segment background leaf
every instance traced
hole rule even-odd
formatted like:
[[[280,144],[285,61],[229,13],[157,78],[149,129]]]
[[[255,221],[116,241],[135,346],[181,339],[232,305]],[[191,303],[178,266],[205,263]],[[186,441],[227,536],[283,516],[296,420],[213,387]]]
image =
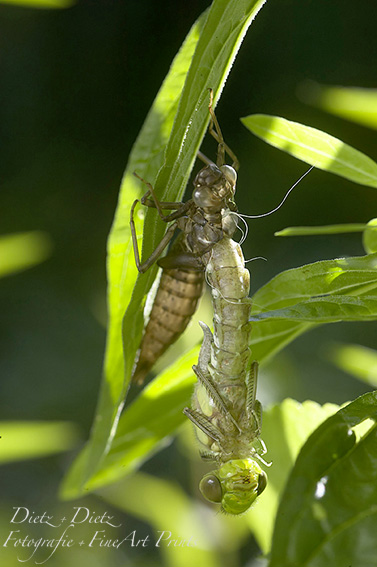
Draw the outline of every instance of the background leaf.
[[[361,345],[351,344],[333,344],[328,347],[327,352],[328,359],[339,368],[357,378],[374,387],[377,387],[377,352],[374,350]]]
[[[358,232],[362,232],[366,228],[367,224],[358,224],[353,224],[334,225],[322,226],[306,226],[288,227],[282,230],[275,232],[275,236],[297,236],[320,235],[328,235],[337,234]]]
[[[367,294],[372,294],[377,287],[377,255],[367,255],[369,256],[344,258],[321,261],[284,271],[277,275],[253,295],[253,314],[294,305],[304,300],[321,295],[347,295],[357,296]]]
[[[32,267],[44,261],[51,255],[52,243],[49,235],[41,231],[26,232],[0,236],[0,277],[6,276],[15,273],[19,272]]]
[[[256,114],[241,119],[242,123],[253,133],[268,143],[317,168],[325,170],[360,184],[377,188],[377,164],[369,157],[338,139],[320,130],[279,117],[260,114]]]
[[[122,335],[122,321],[131,297],[138,273],[135,264],[129,224],[129,213],[132,203],[144,190],[133,175],[134,170],[147,179],[153,180],[162,164],[164,157],[164,150],[169,137],[177,109],[180,94],[205,18],[204,14],[194,25],[175,59],[167,76],[154,102],[131,152],[123,179],[113,225],[108,240],[108,301],[109,319],[103,381],[97,408],[97,415],[89,442],[73,464],[63,483],[62,494],[74,497],[80,493],[86,481],[92,474],[103,454],[108,451],[116,427],[125,393],[125,372]],[[142,328],[142,313],[133,319],[136,336],[140,335]],[[144,293],[151,284],[156,270],[152,269],[144,278]],[[135,222],[138,232],[142,229],[143,219],[136,217]],[[128,359],[128,375],[130,374],[133,360],[131,355]],[[142,290],[138,295],[141,302],[143,295]],[[135,339],[132,349],[136,352]]]
[[[332,114],[370,128],[377,129],[377,90],[357,87],[326,86],[312,81],[307,81],[299,87],[299,97],[307,103],[314,105]]]
[[[232,518],[215,515],[205,505],[201,506],[190,499],[176,482],[168,481],[142,473],[132,475],[124,482],[101,490],[101,497],[110,504],[117,507],[143,521],[152,524],[154,541],[149,540],[150,545],[155,545],[162,538],[158,545],[159,550],[163,557],[164,565],[175,567],[189,567],[193,565],[203,565],[211,567],[219,567],[223,565],[224,552],[230,553],[238,548],[249,535],[245,522],[240,521],[235,524]]]
[[[370,254],[377,252],[377,219],[372,219],[367,224],[363,233],[363,246],[366,252]]]
[[[16,7],[33,8],[40,9],[61,9],[68,8],[76,4],[76,0],[1,0],[0,4],[7,4],[12,5]]]
[[[73,424],[62,422],[34,422],[30,421],[8,422],[0,422],[0,464],[28,459],[39,458],[72,449],[77,445],[79,438],[77,430]]]

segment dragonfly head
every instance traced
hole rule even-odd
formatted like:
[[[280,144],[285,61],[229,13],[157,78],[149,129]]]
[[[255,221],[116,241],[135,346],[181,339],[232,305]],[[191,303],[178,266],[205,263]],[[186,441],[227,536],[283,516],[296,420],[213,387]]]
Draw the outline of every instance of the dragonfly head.
[[[246,512],[256,499],[265,489],[267,482],[267,476],[254,459],[234,459],[224,464],[220,468],[205,475],[201,481],[199,487],[202,494],[207,500],[217,503],[221,503],[223,511],[230,514],[237,515]]]
[[[194,190],[192,198],[197,206],[203,208],[208,208],[219,211],[224,208],[228,208],[234,196],[237,177],[237,173],[233,167],[226,165],[219,167],[214,164],[210,164],[199,171],[194,180]]]

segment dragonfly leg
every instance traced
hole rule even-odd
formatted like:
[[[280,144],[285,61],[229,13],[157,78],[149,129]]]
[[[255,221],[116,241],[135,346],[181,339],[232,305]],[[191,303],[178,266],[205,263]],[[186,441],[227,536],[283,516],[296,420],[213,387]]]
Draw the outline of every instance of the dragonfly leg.
[[[143,273],[148,270],[151,265],[156,261],[168,244],[172,238],[174,234],[177,227],[177,222],[175,222],[171,225],[170,225],[165,234],[156,248],[145,262],[141,263],[137,240],[136,230],[134,220],[134,211],[136,204],[140,201],[135,200],[131,208],[130,215],[130,226],[133,246],[136,265],[139,271],[139,272]]]
[[[148,188],[148,190],[141,199],[141,204],[150,207],[156,208],[159,215],[161,219],[165,222],[169,222],[174,220],[184,215],[189,207],[189,203],[175,202],[159,201],[156,196],[153,186],[145,180],[134,171],[134,176],[141,180]],[[163,213],[163,209],[175,210],[170,214],[166,215]],[[150,195],[152,199],[149,198]]]
[[[239,167],[239,161],[237,157],[231,149],[225,142],[221,131],[220,126],[214,111],[213,106],[213,91],[214,90],[210,89],[210,96],[209,109],[211,120],[209,127],[209,132],[215,139],[218,143],[217,164],[220,168],[225,162],[225,152],[229,155],[233,161],[232,167],[237,171]]]
[[[210,159],[206,157],[204,153],[199,150],[197,154],[197,156],[201,161],[207,165],[212,165],[214,162]]]

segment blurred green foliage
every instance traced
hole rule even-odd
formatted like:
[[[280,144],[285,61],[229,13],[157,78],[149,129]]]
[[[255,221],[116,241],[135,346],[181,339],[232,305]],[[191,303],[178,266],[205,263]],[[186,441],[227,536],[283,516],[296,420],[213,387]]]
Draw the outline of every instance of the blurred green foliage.
[[[0,236],[0,277],[12,274],[29,268],[42,262],[50,256],[51,252],[51,244],[49,236],[41,232],[36,231],[32,232]]]
[[[61,9],[68,8],[72,6],[76,3],[76,0],[1,0],[0,4],[7,4],[12,5],[16,7],[33,8],[46,9]]]

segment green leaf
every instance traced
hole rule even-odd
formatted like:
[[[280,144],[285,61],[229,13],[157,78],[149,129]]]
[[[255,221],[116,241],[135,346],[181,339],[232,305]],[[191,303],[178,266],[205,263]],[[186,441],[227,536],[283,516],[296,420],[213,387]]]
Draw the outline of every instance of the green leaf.
[[[208,102],[208,87],[213,88],[215,101],[219,97],[228,73],[248,26],[266,0],[215,0],[205,20],[203,16],[193,27],[174,63],[154,103],[131,154],[123,181],[116,213],[108,244],[108,282],[109,325],[103,382],[91,439],[69,474],[62,492],[74,495],[82,494],[87,481],[101,465],[101,461],[109,450],[126,394],[136,352],[139,345],[143,326],[143,307],[146,295],[151,286],[157,270],[156,265],[138,279],[135,286],[137,272],[135,267],[129,225],[129,215],[132,201],[145,191],[145,187],[132,175],[134,171],[153,184],[158,198],[162,200],[174,201],[181,199],[195,158],[209,121]],[[144,233],[147,237],[143,243],[143,258],[148,257],[161,238],[166,227],[157,216],[156,211],[148,210],[146,214]],[[139,235],[143,224],[140,218],[136,221],[136,228]],[[122,320],[123,318],[124,339],[122,345]]]
[[[280,498],[299,451],[311,433],[327,418],[340,408],[334,404],[326,404],[322,406],[312,401],[307,401],[300,403],[291,399],[285,399],[281,404],[270,407],[263,412],[263,427],[262,436],[268,450],[265,460],[272,461],[272,466],[266,470],[268,477],[267,488],[247,515],[249,525],[256,539],[264,554],[270,552],[273,528]]]
[[[330,565],[351,565],[355,567],[374,565],[377,552],[377,541],[375,537],[377,526],[377,428],[375,423],[357,442],[352,428],[368,419],[377,420],[377,391],[364,395],[340,410],[321,425],[311,436],[302,448],[288,481],[278,510],[273,538],[269,567],[324,567]]]
[[[369,254],[377,252],[377,219],[372,219],[367,224],[363,233],[363,246],[366,252]]]
[[[377,254],[368,256],[322,261],[282,272],[255,293],[253,297],[253,304],[252,315],[257,321],[253,323],[253,329],[251,343],[253,354],[257,360],[261,361],[274,355],[300,335],[313,328],[322,321],[316,318],[316,322],[302,319],[290,320],[291,313],[279,313],[277,318],[269,317],[268,312],[285,309],[311,300],[315,297],[318,301],[317,306],[312,306],[319,308],[321,301],[317,296],[326,296],[323,301],[329,301],[329,309],[335,309],[334,320],[341,320],[342,313],[335,303],[331,301],[331,296],[352,296],[350,301],[355,301],[356,305],[350,306],[350,311],[343,313],[349,316],[352,310],[357,320],[362,320],[365,315],[369,317],[368,309],[371,305],[367,303],[363,306],[363,298],[361,300],[359,313],[360,317],[356,316],[357,306],[357,297],[374,294],[377,287]],[[287,315],[286,319],[280,319],[281,315]],[[321,315],[318,310],[316,314]]]
[[[377,351],[360,345],[352,345],[338,344],[329,346],[327,356],[337,367],[345,371],[359,379],[374,387],[377,387]]]
[[[48,234],[41,231],[33,231],[31,232],[18,233],[0,237],[0,277],[6,276],[15,273],[28,269],[44,261],[51,255],[52,243]]]
[[[167,438],[187,419],[183,413],[183,408],[190,404],[195,378],[192,367],[198,356],[199,349],[197,347],[193,352],[181,358],[144,388],[136,399],[122,414],[111,449],[105,458],[100,469],[88,481],[86,485],[86,491],[94,490],[113,482],[138,469],[144,461],[156,452],[170,443],[173,438]],[[66,499],[75,498],[77,487],[77,481],[81,473],[81,460],[86,458],[87,447],[72,467],[70,475],[66,480],[61,491],[61,496]]]
[[[348,233],[360,232],[364,231],[367,225],[365,224],[351,224],[329,225],[325,226],[301,227],[288,227],[282,230],[278,231],[273,234],[276,236],[296,236],[319,235],[326,235]]]
[[[77,430],[72,424],[64,422],[28,422],[24,421],[16,422],[8,421],[10,422],[0,422],[0,463],[3,464],[28,459],[39,458],[47,456],[72,449],[77,445],[79,439]]]
[[[377,129],[377,90],[354,87],[338,87],[321,85],[312,81],[308,81],[300,87],[300,97],[306,102],[316,106],[332,114],[370,128]]]
[[[285,271],[279,274],[255,293],[253,297],[253,313],[264,312],[269,310],[283,308],[320,295],[348,295],[357,296],[373,292],[377,287],[377,254],[367,256],[343,258],[321,261]]]
[[[278,319],[318,323],[328,323],[342,321],[371,321],[377,319],[377,297],[370,296],[360,297],[338,296],[329,296],[325,297],[313,298],[306,301],[284,309],[274,310],[254,316],[251,320],[254,321]]]
[[[243,124],[253,133],[268,143],[317,168],[336,174],[354,182],[373,187],[377,187],[377,164],[369,157],[338,139],[320,130],[278,117],[259,114],[242,118]]]

